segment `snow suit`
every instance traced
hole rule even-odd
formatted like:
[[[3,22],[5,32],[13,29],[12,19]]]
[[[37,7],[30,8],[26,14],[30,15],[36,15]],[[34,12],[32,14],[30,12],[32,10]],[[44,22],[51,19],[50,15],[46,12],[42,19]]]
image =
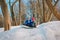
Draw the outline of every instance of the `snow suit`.
[[[29,19],[31,20],[26,20],[24,24],[25,25],[31,27],[35,27],[35,24],[33,19]]]

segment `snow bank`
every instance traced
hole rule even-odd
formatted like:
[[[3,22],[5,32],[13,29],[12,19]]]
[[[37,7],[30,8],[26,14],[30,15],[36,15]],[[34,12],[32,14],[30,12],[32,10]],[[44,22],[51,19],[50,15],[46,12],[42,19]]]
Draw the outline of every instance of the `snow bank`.
[[[11,30],[12,29],[16,28],[21,27],[20,25],[18,26],[11,26]],[[4,28],[0,28],[0,32],[3,32],[4,30]]]
[[[0,28],[0,32],[2,32],[4,29],[5,28]]]
[[[0,33],[0,40],[56,40],[53,31],[49,29],[46,29],[41,27],[39,30],[38,28],[34,28],[34,29],[16,28],[8,31],[10,31],[2,32]],[[52,35],[50,36],[50,35]],[[51,36],[53,36],[51,37]]]
[[[60,25],[60,21],[54,21],[56,22],[52,22],[44,23],[42,24],[37,26],[37,28],[29,29],[23,28],[21,27],[25,27],[27,26],[21,25],[15,28],[12,28],[11,30],[3,32],[0,32],[0,40],[56,40],[60,40],[59,38],[60,38],[60,35],[59,37],[57,36],[55,35],[60,33],[60,31],[57,30],[60,30],[59,27],[60,29],[59,25],[60,27],[59,23]],[[57,32],[57,33],[56,34],[56,32]]]
[[[44,23],[42,24],[37,26],[38,28],[43,27],[47,28],[48,29],[52,29],[50,30],[54,31],[55,36],[57,40],[60,40],[60,21],[53,21],[51,22]]]
[[[15,28],[8,31],[5,31],[5,32],[0,32],[0,40],[57,40],[55,38],[54,32],[51,30],[50,29],[46,29],[47,28],[41,27],[41,28],[25,29],[25,28],[20,28],[19,26],[18,28]],[[50,35],[52,35],[50,36]],[[51,37],[51,36],[53,36]]]
[[[43,25],[45,28],[49,28],[54,31],[55,31],[55,34],[60,34],[60,21],[53,21],[51,22],[44,23],[42,24],[37,26],[38,28]]]

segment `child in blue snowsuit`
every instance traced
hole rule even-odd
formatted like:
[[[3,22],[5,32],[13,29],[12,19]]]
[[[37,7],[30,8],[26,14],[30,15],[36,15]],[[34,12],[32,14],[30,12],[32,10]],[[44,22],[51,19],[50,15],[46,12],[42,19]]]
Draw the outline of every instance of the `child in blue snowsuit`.
[[[34,27],[34,23],[32,19],[28,20],[26,20],[24,24],[25,25],[30,27]]]

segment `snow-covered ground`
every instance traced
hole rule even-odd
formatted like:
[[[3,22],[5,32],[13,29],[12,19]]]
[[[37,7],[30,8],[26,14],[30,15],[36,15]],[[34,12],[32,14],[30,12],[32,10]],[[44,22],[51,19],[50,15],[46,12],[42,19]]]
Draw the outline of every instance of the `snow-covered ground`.
[[[44,23],[37,26],[37,28],[33,28],[33,29],[26,29],[26,28],[22,28],[22,27],[27,27],[23,25],[12,27],[11,30],[8,31],[5,31],[5,32],[2,29],[4,28],[2,28],[0,29],[1,32],[0,32],[0,40],[60,40],[60,21],[53,21],[53,22]],[[2,31],[1,30],[2,30]]]
[[[39,28],[43,26],[44,27],[48,29],[48,28],[52,30],[52,32],[53,30],[56,38],[56,40],[60,40],[60,21],[53,21],[51,22],[43,23],[43,24],[36,26]]]
[[[21,27],[20,25],[18,26],[11,26],[11,30],[12,29],[16,28]],[[4,28],[0,28],[0,32],[3,32],[4,30]]]

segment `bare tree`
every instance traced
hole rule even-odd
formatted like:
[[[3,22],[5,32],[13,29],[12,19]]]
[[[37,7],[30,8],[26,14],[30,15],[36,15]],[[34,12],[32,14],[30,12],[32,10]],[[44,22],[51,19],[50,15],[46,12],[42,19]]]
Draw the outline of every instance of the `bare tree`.
[[[19,26],[21,23],[21,0],[19,0]]]
[[[42,0],[43,6],[43,22],[47,22],[45,20],[45,4],[44,0]]]
[[[15,16],[13,8],[15,4],[18,0],[16,0],[11,6],[11,2],[10,1],[12,0],[9,0],[10,10],[12,18],[13,24],[16,25],[17,25],[16,18],[16,16]]]
[[[56,18],[60,20],[60,13],[56,10],[55,6],[54,8],[50,0],[45,0],[49,8]]]
[[[10,15],[9,14],[7,5],[5,1],[7,0],[0,0],[1,4],[1,7],[4,18],[4,29],[5,31],[10,29],[11,24],[10,19]]]
[[[49,12],[49,14],[47,16],[47,21],[50,21],[52,18],[52,14],[54,14],[50,11],[49,7],[47,13]],[[56,6],[59,0],[57,0],[53,6],[54,8]]]

